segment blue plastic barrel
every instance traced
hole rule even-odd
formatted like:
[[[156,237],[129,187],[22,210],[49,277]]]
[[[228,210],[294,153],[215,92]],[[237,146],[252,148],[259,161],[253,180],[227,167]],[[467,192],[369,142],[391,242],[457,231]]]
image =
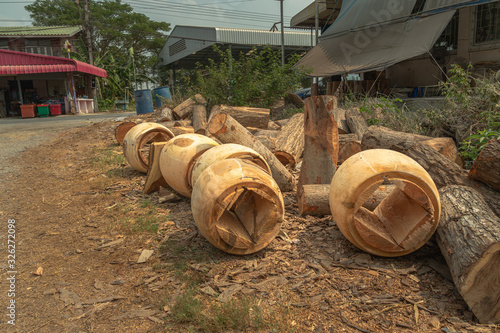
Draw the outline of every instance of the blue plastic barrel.
[[[137,114],[143,114],[150,113],[154,112],[153,102],[152,97],[151,90],[147,89],[148,90],[135,90],[134,95],[135,99],[136,111]]]
[[[153,93],[155,104],[156,107],[159,108],[166,104],[166,100],[172,100],[171,93],[169,87],[165,86],[166,87],[160,87],[153,89]]]

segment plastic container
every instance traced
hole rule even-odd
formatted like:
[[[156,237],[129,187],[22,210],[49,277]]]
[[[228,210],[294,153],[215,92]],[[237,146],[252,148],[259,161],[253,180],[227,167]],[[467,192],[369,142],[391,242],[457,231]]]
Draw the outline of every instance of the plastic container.
[[[50,107],[50,114],[53,115],[61,115],[61,104],[51,104]]]
[[[34,104],[25,104],[20,106],[22,118],[30,118],[35,117],[35,109],[36,105]]]
[[[169,87],[159,87],[154,89],[153,88],[153,93],[155,105],[155,107],[159,108],[163,107],[166,103],[166,100],[172,100],[171,93],[169,89]]]
[[[39,116],[42,117],[48,117],[49,115],[49,104],[41,104],[37,105],[37,111]]]
[[[134,93],[136,109],[136,114],[145,114],[154,112],[153,102],[152,97],[151,90],[136,90]]]

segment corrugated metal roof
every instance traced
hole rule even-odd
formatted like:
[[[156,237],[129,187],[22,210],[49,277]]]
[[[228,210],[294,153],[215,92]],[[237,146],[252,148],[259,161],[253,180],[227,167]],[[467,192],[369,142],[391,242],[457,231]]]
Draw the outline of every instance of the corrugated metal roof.
[[[320,26],[327,24],[329,25],[333,23],[337,17],[339,13],[342,4],[342,0],[327,0],[325,1],[320,1],[318,4],[318,14],[319,18]],[[294,16],[292,18],[290,21],[290,26],[295,27],[315,27],[316,5],[314,1]]]
[[[0,27],[0,36],[10,36],[14,37],[25,36],[39,37],[48,36],[65,36],[70,37],[83,30],[78,26],[40,26],[42,27],[34,26],[24,26],[22,27]]]
[[[213,44],[240,46],[248,47],[268,45],[277,47],[281,45],[281,31],[272,32],[267,30],[242,29],[194,26],[176,26],[171,33],[160,54],[164,65],[169,65],[181,59],[185,59],[193,56],[197,53],[208,48]],[[292,49],[303,49],[311,47],[312,40],[310,32],[285,32],[284,36],[285,48]]]
[[[22,74],[41,73],[64,72],[70,72],[74,71],[79,72],[86,73],[106,78],[107,74],[104,69],[72,59],[49,56],[6,50],[0,50],[0,75],[13,75]]]

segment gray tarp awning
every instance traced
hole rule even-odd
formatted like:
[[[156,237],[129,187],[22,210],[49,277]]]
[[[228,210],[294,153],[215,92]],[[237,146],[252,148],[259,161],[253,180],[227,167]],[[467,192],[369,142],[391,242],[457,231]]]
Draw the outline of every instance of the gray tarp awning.
[[[435,43],[449,22],[455,12],[456,8],[484,3],[493,1],[435,0],[427,0],[423,8],[414,8],[418,0],[379,0],[375,1],[359,0],[343,0],[342,7],[337,19],[328,30],[323,33],[318,44],[301,59],[296,66],[302,66],[313,69],[311,76],[324,76],[364,72],[374,70],[381,70],[402,61],[428,52]]]

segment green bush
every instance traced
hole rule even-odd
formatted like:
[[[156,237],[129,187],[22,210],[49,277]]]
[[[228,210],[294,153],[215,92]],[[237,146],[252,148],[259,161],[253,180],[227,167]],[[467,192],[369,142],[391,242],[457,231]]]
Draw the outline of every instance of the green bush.
[[[204,66],[199,64],[192,81],[186,83],[191,89],[191,94],[199,93],[209,101],[209,107],[218,104],[223,104],[237,106],[270,107],[288,92],[298,90],[306,74],[306,70],[292,67],[300,59],[300,55],[291,56],[288,63],[282,66],[280,51],[273,50],[268,45],[261,50],[256,48],[245,54],[241,53],[238,60],[234,59],[229,50],[220,50],[217,46],[213,46],[214,50],[219,56],[219,62],[209,58],[209,64]]]

